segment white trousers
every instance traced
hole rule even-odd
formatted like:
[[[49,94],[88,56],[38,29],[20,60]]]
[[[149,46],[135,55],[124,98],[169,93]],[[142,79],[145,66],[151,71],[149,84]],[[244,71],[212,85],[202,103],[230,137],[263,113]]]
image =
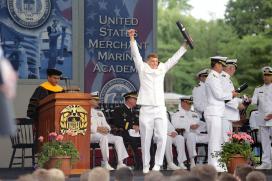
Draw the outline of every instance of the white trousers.
[[[166,148],[165,152],[167,163],[169,163],[173,162],[173,158],[172,145],[173,143],[176,147],[177,152],[178,156],[177,158],[179,163],[180,164],[181,164],[186,160],[185,145],[184,137],[180,135],[177,135],[175,138],[168,136],[167,135]]]
[[[195,158],[193,157],[197,156],[196,147],[196,143],[208,143],[209,139],[208,134],[200,134],[192,132],[190,132],[185,134],[187,150],[188,150],[188,154],[190,159]]]
[[[223,143],[222,130],[222,118],[219,116],[205,116],[205,118],[207,126],[208,135],[209,139],[208,144],[208,164],[209,164],[215,167],[217,171],[223,171],[219,164],[218,159],[219,158],[213,158],[211,154],[221,150],[221,144]]]
[[[271,141],[270,136],[272,136],[272,127],[262,126],[260,127],[261,135],[261,142],[263,151],[262,158],[262,163],[269,164],[271,164],[272,159],[271,158]]]
[[[123,138],[119,136],[117,136],[110,134],[105,135],[98,133],[93,133],[95,134],[91,134],[91,143],[99,143],[102,155],[103,161],[107,162],[109,159],[109,147],[108,145],[109,143],[114,144],[115,149],[117,153],[118,161],[119,163],[123,161],[124,159],[128,157],[128,154],[126,149],[124,145]]]
[[[222,131],[223,141],[225,142],[229,141],[229,137],[227,133],[229,132],[233,132],[233,130],[232,121],[228,120],[229,119],[222,118]]]
[[[155,156],[155,165],[162,165],[165,151],[167,136],[167,126],[166,107],[164,106],[142,106],[140,109],[139,121],[140,133],[141,137],[142,155],[143,165],[144,167],[149,165],[150,159],[150,149],[152,137],[154,131],[154,139],[157,144],[157,148]]]

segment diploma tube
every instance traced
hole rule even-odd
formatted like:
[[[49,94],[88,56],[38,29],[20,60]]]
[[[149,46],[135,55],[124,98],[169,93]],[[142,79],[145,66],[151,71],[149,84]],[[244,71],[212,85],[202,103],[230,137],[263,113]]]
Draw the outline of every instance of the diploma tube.
[[[179,21],[176,22],[176,23],[179,29],[183,36],[186,40],[191,49],[193,49],[194,48],[192,39],[191,38],[185,28],[183,24]]]

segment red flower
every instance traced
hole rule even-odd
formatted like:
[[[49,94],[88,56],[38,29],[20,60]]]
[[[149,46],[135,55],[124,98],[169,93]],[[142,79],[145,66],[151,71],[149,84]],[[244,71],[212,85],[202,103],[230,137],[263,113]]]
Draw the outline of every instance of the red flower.
[[[49,132],[49,137],[57,137],[58,136],[56,132],[51,132],[50,134]]]
[[[58,135],[56,138],[56,141],[62,141],[64,137],[62,135]]]

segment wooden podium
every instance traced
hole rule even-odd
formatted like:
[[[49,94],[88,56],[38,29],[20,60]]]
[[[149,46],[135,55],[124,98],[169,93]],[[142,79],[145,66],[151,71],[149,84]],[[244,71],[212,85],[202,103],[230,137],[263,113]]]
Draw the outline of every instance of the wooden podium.
[[[59,93],[50,95],[43,99],[39,103],[39,113],[38,130],[39,136],[44,136],[45,140],[48,138],[48,133],[56,131],[58,133],[62,132],[65,140],[71,140],[77,148],[80,154],[80,159],[77,163],[73,165],[73,170],[84,170],[90,168],[90,111],[91,105],[90,103],[91,95],[86,93]],[[71,136],[66,133],[64,127],[66,126],[69,128],[81,127],[80,133],[74,136]],[[82,125],[82,120],[85,120]]]

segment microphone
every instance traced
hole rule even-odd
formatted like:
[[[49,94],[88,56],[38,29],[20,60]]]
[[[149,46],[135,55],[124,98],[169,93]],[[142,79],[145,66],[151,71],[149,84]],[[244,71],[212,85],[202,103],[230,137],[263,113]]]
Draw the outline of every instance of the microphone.
[[[61,80],[68,80],[70,78],[61,76],[60,79]]]
[[[179,21],[176,22],[176,23],[179,29],[183,36],[186,40],[191,49],[193,49],[194,48],[191,37],[190,37],[183,24]]]
[[[248,85],[247,83],[243,83],[242,85],[235,90],[235,92],[240,93],[246,89],[247,89]]]

